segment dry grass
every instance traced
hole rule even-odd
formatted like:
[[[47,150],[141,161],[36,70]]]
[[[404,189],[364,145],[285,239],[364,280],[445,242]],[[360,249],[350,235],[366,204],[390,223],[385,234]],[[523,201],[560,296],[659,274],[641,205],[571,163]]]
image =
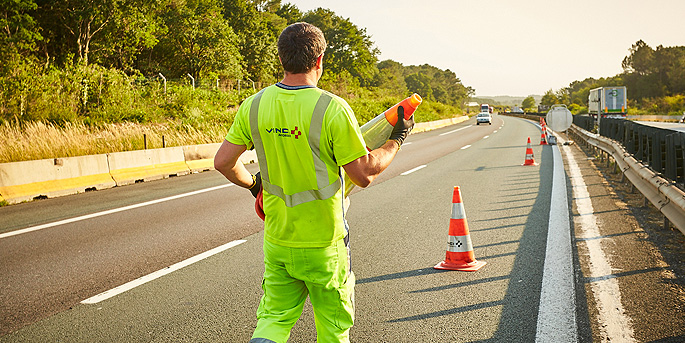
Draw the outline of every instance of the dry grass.
[[[171,122],[164,124],[135,124],[131,123],[115,124],[106,124],[99,127],[92,127],[82,124],[67,123],[62,127],[40,122],[26,124],[22,127],[14,126],[7,123],[0,125],[0,163],[63,157],[70,157],[123,151],[140,150],[144,148],[144,136],[147,136],[147,149],[162,148],[162,136],[167,147],[221,142],[228,128],[216,125],[200,129],[189,126],[182,126]]]

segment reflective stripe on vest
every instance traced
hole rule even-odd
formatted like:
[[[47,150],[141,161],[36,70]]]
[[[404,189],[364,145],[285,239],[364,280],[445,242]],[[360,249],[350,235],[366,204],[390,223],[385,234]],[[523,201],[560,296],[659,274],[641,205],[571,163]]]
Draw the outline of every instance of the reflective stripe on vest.
[[[332,99],[330,95],[322,92],[315,106],[310,124],[308,135],[308,141],[312,154],[317,182],[317,189],[306,190],[289,195],[284,193],[284,190],[280,186],[270,183],[269,174],[263,143],[258,128],[258,117],[259,105],[264,89],[255,95],[250,108],[250,129],[257,157],[259,162],[263,189],[269,193],[282,199],[287,207],[293,207],[297,205],[316,200],[325,200],[335,195],[342,186],[342,182],[340,177],[336,179],[333,183],[328,184],[328,171],[326,165],[320,157],[320,140],[325,112]]]

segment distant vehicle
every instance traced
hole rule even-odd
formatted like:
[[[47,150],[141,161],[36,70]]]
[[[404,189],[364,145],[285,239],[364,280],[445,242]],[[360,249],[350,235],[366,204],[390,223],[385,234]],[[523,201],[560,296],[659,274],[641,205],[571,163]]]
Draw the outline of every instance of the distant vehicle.
[[[514,113],[518,114],[522,114],[524,113],[523,109],[517,106],[513,106],[513,108],[511,112]]]
[[[492,111],[491,107],[487,104],[483,103],[485,104],[481,104],[481,109],[480,111],[481,113],[484,112],[492,113]]]
[[[627,112],[627,94],[625,86],[618,86],[616,87],[603,87],[592,89],[590,91],[588,99],[588,111],[590,115],[596,118],[600,112],[603,118],[608,117],[608,116],[621,118],[626,116]]]
[[[482,112],[478,114],[477,117],[476,122],[477,120],[477,125],[480,125],[480,123],[487,123],[490,125],[492,124],[491,120],[491,116],[489,112]]]

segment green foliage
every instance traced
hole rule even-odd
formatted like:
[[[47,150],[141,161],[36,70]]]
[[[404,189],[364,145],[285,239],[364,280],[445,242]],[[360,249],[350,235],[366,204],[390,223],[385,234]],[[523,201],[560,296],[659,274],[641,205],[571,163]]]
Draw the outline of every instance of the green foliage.
[[[37,43],[43,39],[39,32],[39,27],[35,20],[29,13],[37,8],[35,1],[31,0],[0,0],[0,48],[0,64],[4,64],[15,57],[16,54],[24,56],[36,51],[37,47]]]
[[[588,108],[585,106],[573,103],[574,104],[569,105],[568,108],[570,112],[574,115],[580,114],[584,114],[588,113]]]
[[[378,71],[376,66],[379,50],[374,47],[370,37],[363,28],[359,28],[347,19],[338,16],[331,10],[319,8],[305,14],[301,20],[317,26],[321,29],[327,42],[324,58],[324,64],[326,68],[336,74],[346,71],[358,80],[362,86],[370,86]]]
[[[330,10],[321,8],[303,13],[293,4],[281,4],[281,0],[94,0],[90,1],[0,0],[0,127],[6,149],[0,149],[0,159],[8,160],[109,152],[142,148],[142,131],[157,142],[165,134],[167,145],[196,144],[220,141],[233,120],[237,106],[249,95],[282,77],[276,46],[277,37],[286,25],[298,21],[308,21],[320,27],[328,42],[324,58],[324,74],[317,85],[346,99],[354,110],[361,125],[415,92],[425,99],[416,114],[417,123],[461,115],[461,105],[475,90],[463,85],[454,72],[427,65],[409,66],[390,60],[378,62],[379,52],[366,31]],[[36,135],[45,136],[40,146],[28,152]],[[49,141],[69,137],[52,148]],[[195,79],[195,89],[191,88],[189,74]]]
[[[474,94],[475,90],[469,87],[465,87],[455,73],[449,70],[443,70],[429,65],[425,64],[420,66],[411,66],[405,67],[404,75],[407,88],[412,92],[416,92],[429,99],[433,100],[456,107],[460,107],[466,99]],[[415,91],[415,89],[422,90],[426,94]]]
[[[161,36],[159,43],[154,51],[163,73],[176,78],[190,73],[196,79],[210,75],[219,75],[232,78],[241,77],[240,55],[237,48],[238,38],[221,14],[221,9],[214,0],[201,0],[195,2],[173,3],[161,13],[166,27],[165,34]]]
[[[281,69],[277,56],[276,41],[278,35],[286,25],[286,20],[271,12],[269,10],[276,10],[275,6],[260,6],[262,10],[267,10],[261,12],[251,0],[225,0],[223,4],[224,12],[224,17],[228,24],[238,34],[238,52],[243,58],[242,67],[247,77],[256,80],[271,82],[275,81]]]
[[[540,102],[540,105],[547,106],[551,106],[556,104],[560,104],[559,98],[552,89],[549,89],[543,96]]]
[[[535,101],[534,97],[530,96],[529,96],[523,100],[521,104],[521,106],[523,109],[527,109],[534,108],[536,104],[535,105]]]
[[[671,47],[658,46],[655,50],[640,39],[629,48],[629,55],[624,58],[621,64],[624,70],[622,74],[612,77],[596,79],[588,78],[582,81],[574,81],[566,88],[559,90],[568,93],[568,99],[559,99],[566,104],[577,104],[579,112],[585,110],[590,90],[599,87],[626,86],[627,92],[629,113],[658,114],[669,113],[673,114],[682,113],[682,107],[677,99],[685,93],[685,46]]]
[[[431,85],[432,78],[420,72],[406,76],[405,80],[408,90],[413,93],[418,93],[423,97],[427,99],[433,99],[433,89]]]
[[[404,73],[406,68],[400,63],[392,60],[385,60],[378,63],[378,68],[379,72],[376,76],[374,83],[377,87],[387,89],[397,94],[404,94],[408,92],[407,86]]]

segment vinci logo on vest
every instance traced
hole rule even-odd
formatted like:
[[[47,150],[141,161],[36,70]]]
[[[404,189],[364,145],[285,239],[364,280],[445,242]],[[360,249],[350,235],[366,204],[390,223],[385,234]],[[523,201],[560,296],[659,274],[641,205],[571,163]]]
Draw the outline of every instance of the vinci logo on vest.
[[[266,129],[266,132],[271,134],[275,134],[279,137],[293,137],[297,140],[302,133],[299,131],[297,126],[292,130],[291,130],[287,128],[276,128]]]

